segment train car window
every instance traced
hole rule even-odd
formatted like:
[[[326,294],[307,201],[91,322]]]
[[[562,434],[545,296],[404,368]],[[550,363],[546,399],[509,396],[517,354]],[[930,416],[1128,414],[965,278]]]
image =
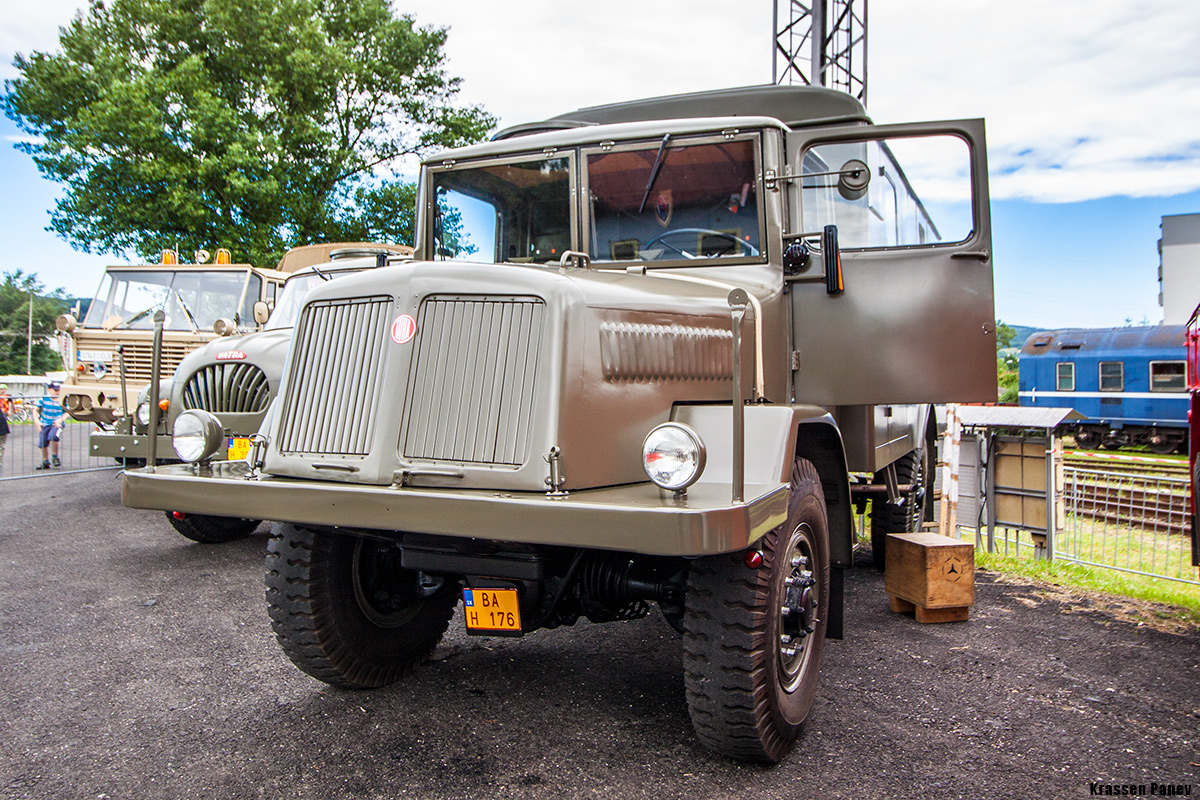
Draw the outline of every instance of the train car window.
[[[1181,392],[1186,390],[1186,365],[1184,361],[1168,361],[1164,362],[1150,362],[1150,391],[1169,392]]]
[[[1099,363],[1099,387],[1100,391],[1111,391],[1118,392],[1124,390],[1123,362],[1117,361],[1103,361]]]
[[[1071,392],[1075,391],[1075,366],[1073,362],[1058,362],[1056,365],[1056,390],[1062,392]]]

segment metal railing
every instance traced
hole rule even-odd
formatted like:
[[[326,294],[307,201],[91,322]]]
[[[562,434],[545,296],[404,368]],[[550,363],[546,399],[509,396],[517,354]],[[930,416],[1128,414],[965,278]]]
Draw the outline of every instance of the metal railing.
[[[1140,475],[1066,467],[1065,475],[1066,524],[1056,537],[1055,556],[1062,559],[1139,574],[1200,584],[1196,569],[1191,563],[1189,480],[1180,477]]]
[[[89,454],[89,437],[94,425],[73,420],[65,416],[58,446],[58,464],[54,463],[52,453],[50,469],[42,469],[43,455],[38,442],[40,427],[37,421],[37,414],[11,414],[9,418],[9,434],[0,445],[0,481],[47,475],[116,468],[120,465],[112,459],[94,457]],[[15,409],[35,409],[37,398],[16,396],[13,400]]]
[[[1192,562],[1190,530],[1189,480],[1179,475],[1154,475],[1066,466],[1063,470],[1063,512],[1052,543],[1041,534],[996,527],[992,551],[1011,557],[1049,558],[1162,579],[1200,585],[1200,574]],[[983,527],[977,530],[960,524],[958,533],[965,539],[975,538],[976,546],[984,550],[988,544]]]

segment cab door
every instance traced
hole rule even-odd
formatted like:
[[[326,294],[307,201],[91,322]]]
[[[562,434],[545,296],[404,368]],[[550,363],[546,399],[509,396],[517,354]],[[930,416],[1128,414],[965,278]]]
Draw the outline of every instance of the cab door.
[[[811,254],[784,267],[790,293],[795,400],[827,406],[871,404],[996,401],[996,348],[988,183],[983,120],[953,122],[809,129],[788,133],[787,142],[790,243],[801,238]],[[820,248],[822,230],[836,224],[841,260],[841,279],[828,280]]]

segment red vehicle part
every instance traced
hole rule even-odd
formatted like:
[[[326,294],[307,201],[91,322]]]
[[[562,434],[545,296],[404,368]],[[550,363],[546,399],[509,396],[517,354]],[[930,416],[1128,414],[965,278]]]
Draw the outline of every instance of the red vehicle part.
[[[1189,461],[1191,480],[1192,526],[1192,565],[1200,568],[1200,527],[1198,523],[1196,502],[1197,488],[1200,478],[1198,474],[1200,446],[1200,379],[1200,306],[1198,306],[1189,319],[1187,337],[1187,380],[1190,397],[1190,403],[1188,415],[1189,431]]]

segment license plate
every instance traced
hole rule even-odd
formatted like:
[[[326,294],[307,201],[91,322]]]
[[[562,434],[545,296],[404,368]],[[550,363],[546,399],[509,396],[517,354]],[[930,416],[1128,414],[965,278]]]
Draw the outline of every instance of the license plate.
[[[230,437],[228,440],[227,459],[231,461],[238,460],[244,460],[249,454],[251,443],[249,437]]]
[[[464,608],[467,631],[474,633],[521,633],[521,626],[518,593],[516,589],[464,589]]]

